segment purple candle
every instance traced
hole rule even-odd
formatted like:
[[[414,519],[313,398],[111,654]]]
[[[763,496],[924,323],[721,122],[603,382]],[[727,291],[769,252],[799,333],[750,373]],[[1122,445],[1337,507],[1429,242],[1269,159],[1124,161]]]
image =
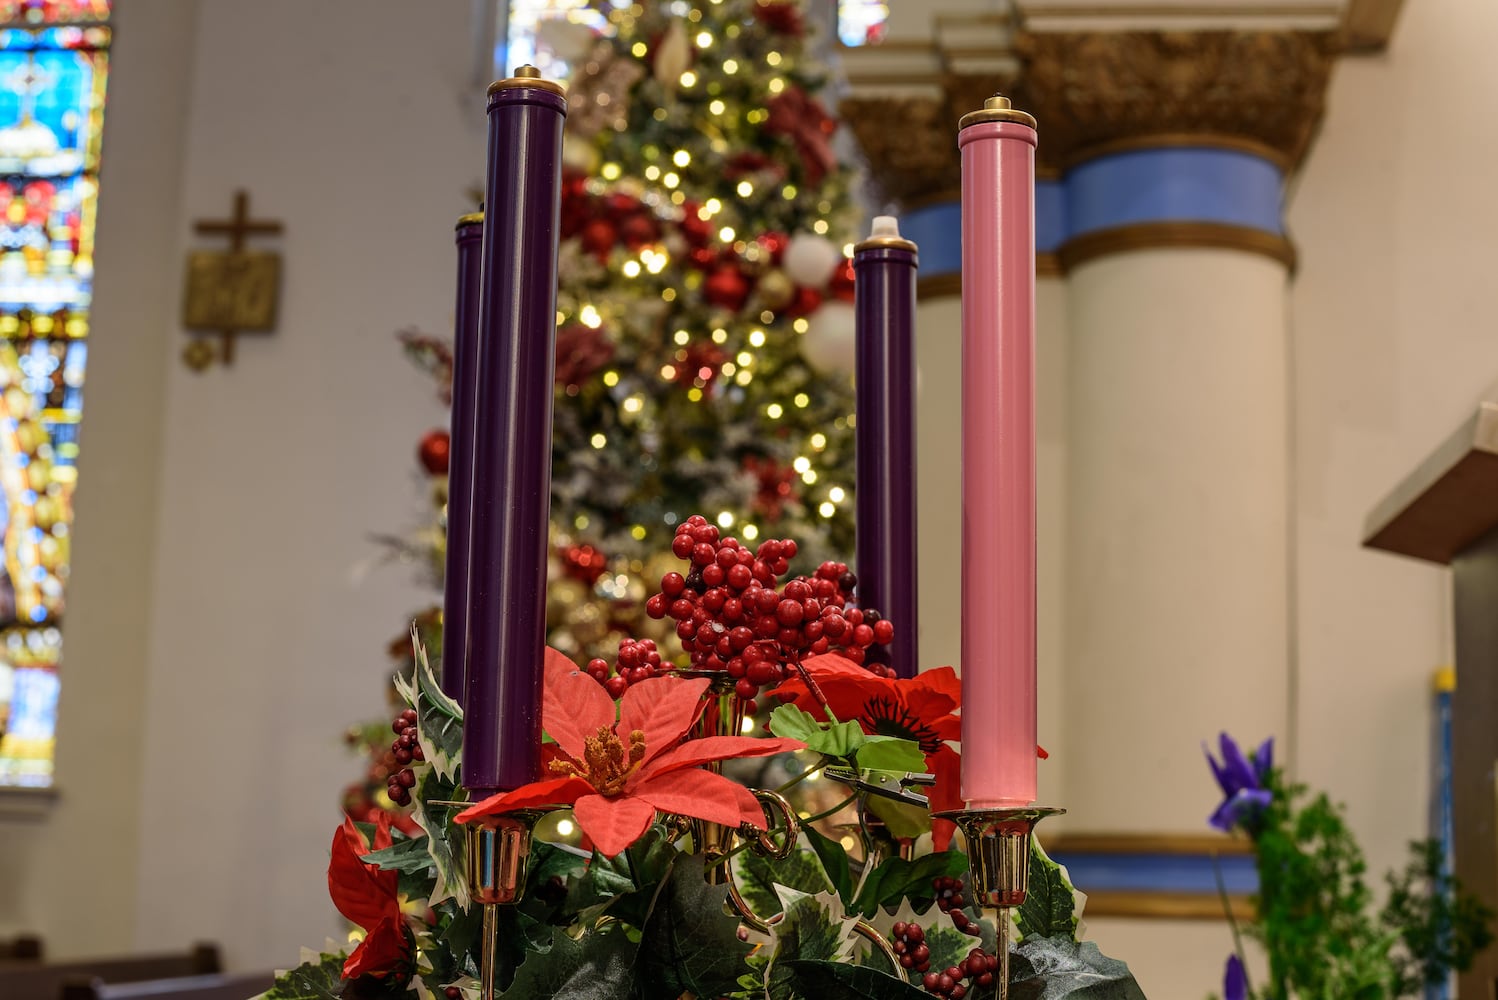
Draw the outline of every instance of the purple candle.
[[[871,647],[903,678],[917,674],[916,460],[914,440],[915,365],[913,345],[917,246],[901,237],[894,217],[876,217],[870,238],[856,245],[853,260],[855,273],[856,497],[856,552],[857,592],[860,606],[875,609],[895,623],[897,633],[889,648]]]
[[[476,415],[474,424],[470,578],[468,592],[463,782],[476,797],[521,786],[539,777],[551,452],[562,130],[567,107],[560,85],[541,79],[533,66],[489,87],[487,171],[480,307]]]
[[[465,696],[465,657],[467,650],[467,625],[473,468],[473,432],[476,421],[476,380],[478,361],[479,294],[481,271],[482,212],[461,216],[456,227],[457,269],[446,547],[441,681],[444,692],[461,704]]]

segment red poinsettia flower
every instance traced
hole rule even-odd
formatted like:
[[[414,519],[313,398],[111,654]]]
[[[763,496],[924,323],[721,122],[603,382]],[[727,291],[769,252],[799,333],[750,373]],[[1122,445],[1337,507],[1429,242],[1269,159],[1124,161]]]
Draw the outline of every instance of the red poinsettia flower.
[[[490,797],[456,815],[459,823],[523,809],[549,805],[571,805],[578,826],[603,856],[614,857],[645,834],[658,810],[731,826],[764,826],[764,815],[750,790],[699,765],[730,758],[765,756],[804,747],[797,740],[720,736],[682,741],[704,708],[708,679],[653,678],[630,685],[617,706],[602,687],[557,650],[547,648],[542,724],[559,749],[548,765],[558,776]]]
[[[350,818],[346,818],[334,837],[328,874],[330,896],[339,912],[366,932],[365,938],[348,957],[343,968],[343,977],[351,980],[365,975],[381,977],[399,973],[410,965],[411,943],[405,929],[398,896],[398,872],[381,869],[362,860],[365,854],[390,846],[393,842],[388,814],[380,814],[372,846]]]

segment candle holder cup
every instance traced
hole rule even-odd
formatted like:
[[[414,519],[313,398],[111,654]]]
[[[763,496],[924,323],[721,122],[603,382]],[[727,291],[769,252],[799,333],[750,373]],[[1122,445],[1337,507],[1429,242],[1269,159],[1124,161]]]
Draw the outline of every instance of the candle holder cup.
[[[961,832],[969,862],[969,892],[980,908],[993,911],[996,935],[996,951],[999,963],[993,996],[1007,1000],[1009,987],[1010,909],[1024,903],[1027,894],[1032,832],[1035,825],[1046,817],[1063,814],[1065,809],[1038,807],[999,809],[968,809],[939,812],[935,816],[954,822]]]

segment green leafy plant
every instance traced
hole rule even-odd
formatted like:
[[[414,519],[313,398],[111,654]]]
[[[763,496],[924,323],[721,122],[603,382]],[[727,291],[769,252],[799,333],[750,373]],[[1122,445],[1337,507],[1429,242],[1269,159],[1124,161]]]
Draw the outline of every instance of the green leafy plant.
[[[1242,931],[1261,944],[1268,959],[1268,981],[1256,988],[1245,973],[1241,952],[1230,959],[1224,987],[1225,1000],[1380,1000],[1419,995],[1423,987],[1469,966],[1475,954],[1492,941],[1492,911],[1463,890],[1446,870],[1440,845],[1429,841],[1411,843],[1411,860],[1403,871],[1387,875],[1390,891],[1386,904],[1378,911],[1366,879],[1366,861],[1341,809],[1323,793],[1312,794],[1305,786],[1288,783],[1273,765],[1271,741],[1246,756],[1225,733],[1220,738],[1221,763],[1208,757],[1225,797],[1211,821],[1217,828],[1249,836],[1253,843],[1259,882],[1255,920]]]

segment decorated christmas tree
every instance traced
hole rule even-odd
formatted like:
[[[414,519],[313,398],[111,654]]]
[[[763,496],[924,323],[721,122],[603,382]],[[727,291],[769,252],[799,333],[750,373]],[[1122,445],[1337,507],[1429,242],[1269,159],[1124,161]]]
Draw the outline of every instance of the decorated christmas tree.
[[[747,541],[774,536],[799,537],[809,561],[852,548],[852,272],[841,242],[854,232],[848,174],[830,146],[836,124],[815,97],[826,77],[806,53],[807,29],[798,3],[704,0],[608,10],[610,34],[572,40],[562,213],[552,508],[561,574],[553,574],[553,643],[569,653],[609,654],[621,633],[643,634],[645,587],[661,574],[643,558],[665,550],[680,520],[700,510]]]

